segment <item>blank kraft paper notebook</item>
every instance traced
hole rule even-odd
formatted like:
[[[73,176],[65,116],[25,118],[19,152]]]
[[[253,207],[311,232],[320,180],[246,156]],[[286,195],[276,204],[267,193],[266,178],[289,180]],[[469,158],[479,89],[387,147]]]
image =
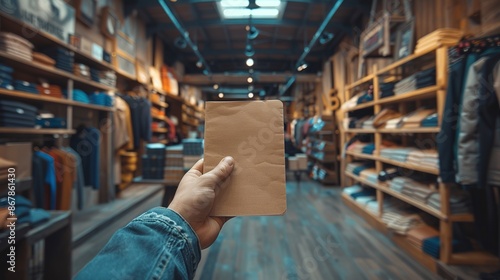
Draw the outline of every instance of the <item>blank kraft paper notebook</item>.
[[[210,171],[226,156],[232,156],[235,160],[235,168],[228,183],[217,196],[211,214],[213,216],[240,216],[263,215],[283,215],[286,209],[285,163],[284,152],[284,137],[283,104],[278,99],[269,101],[221,102],[207,102],[205,114],[205,139],[204,172]]]

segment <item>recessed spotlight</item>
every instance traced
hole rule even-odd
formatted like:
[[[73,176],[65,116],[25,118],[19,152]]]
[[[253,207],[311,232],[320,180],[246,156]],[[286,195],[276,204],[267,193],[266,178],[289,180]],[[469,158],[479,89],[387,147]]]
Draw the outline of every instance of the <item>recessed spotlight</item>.
[[[219,87],[219,85],[218,84],[214,84],[213,87],[213,89],[217,90]]]
[[[203,64],[201,60],[199,60],[196,62],[196,66],[199,68],[202,68],[203,66]]]
[[[302,62],[297,68],[297,69],[299,72],[305,70],[308,66],[308,64],[304,62]]]
[[[248,83],[252,83],[253,82],[253,78],[252,77],[248,77],[247,80]]]
[[[254,65],[254,60],[252,58],[248,58],[246,61],[246,65],[250,67]]]
[[[253,98],[254,96],[254,95],[251,91],[249,94],[248,92],[248,96],[249,98]]]
[[[219,98],[223,98],[224,96],[224,95],[221,91],[218,95]]]

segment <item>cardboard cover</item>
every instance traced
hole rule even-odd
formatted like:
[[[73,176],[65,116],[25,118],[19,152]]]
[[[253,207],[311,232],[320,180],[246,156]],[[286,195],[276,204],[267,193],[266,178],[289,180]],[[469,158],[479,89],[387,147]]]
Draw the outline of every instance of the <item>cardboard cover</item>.
[[[277,99],[268,101],[222,102],[207,102],[205,114],[205,138],[204,173],[209,172],[226,156],[232,156],[235,160],[235,166],[230,179],[216,198],[211,214],[213,216],[241,216],[264,215],[283,215],[286,209],[285,161],[284,152],[284,136],[283,103]]]

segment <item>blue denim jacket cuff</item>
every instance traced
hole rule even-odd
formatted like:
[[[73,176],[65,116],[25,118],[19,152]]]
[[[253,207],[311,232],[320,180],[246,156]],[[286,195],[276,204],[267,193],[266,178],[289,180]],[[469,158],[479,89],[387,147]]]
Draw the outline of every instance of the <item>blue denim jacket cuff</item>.
[[[195,232],[185,219],[179,214],[171,209],[163,207],[157,207],[149,211],[166,216],[175,222],[179,226],[183,229],[187,236],[189,241],[189,245],[192,252],[195,258],[196,263],[199,263],[201,256],[201,249],[198,238]]]

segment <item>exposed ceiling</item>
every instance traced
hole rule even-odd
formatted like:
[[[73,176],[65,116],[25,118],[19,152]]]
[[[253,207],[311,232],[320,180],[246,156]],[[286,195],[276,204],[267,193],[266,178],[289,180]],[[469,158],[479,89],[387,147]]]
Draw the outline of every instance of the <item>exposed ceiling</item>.
[[[368,16],[371,0],[344,0],[340,6],[336,7],[337,0],[282,0],[282,10],[277,18],[260,18],[252,17],[251,22],[248,17],[234,19],[224,18],[221,7],[224,1],[228,4],[246,2],[242,0],[128,0],[126,4],[126,11],[136,9],[148,19],[148,34],[158,34],[167,45],[168,51],[176,54],[170,57],[184,63],[186,74],[202,74],[206,67],[197,67],[199,58],[187,43],[184,49],[179,47],[184,41],[176,25],[187,31],[190,40],[208,65],[208,71],[204,74],[245,74],[252,68],[255,73],[288,74],[296,72],[299,59],[328,14],[334,10],[334,16],[327,23],[322,34],[327,40],[318,39],[303,61],[309,66],[301,72],[315,74],[322,70],[323,64],[332,54],[344,36],[351,35],[354,26],[359,26],[363,17]],[[255,63],[251,68],[244,63],[248,57],[244,52],[250,43],[255,53],[252,57]],[[246,27],[250,24],[258,30],[258,36],[250,41]],[[276,0],[262,0],[270,3]],[[166,10],[172,13],[170,18]],[[265,3],[260,0],[256,2]]]

